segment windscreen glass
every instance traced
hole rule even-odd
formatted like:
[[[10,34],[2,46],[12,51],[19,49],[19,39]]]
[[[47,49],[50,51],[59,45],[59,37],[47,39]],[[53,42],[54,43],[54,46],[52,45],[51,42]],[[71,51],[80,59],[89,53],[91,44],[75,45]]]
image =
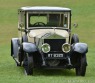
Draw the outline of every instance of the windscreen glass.
[[[57,14],[49,13],[51,14],[29,14],[28,17],[28,26],[31,27],[61,27],[68,28],[68,23],[69,17],[68,13],[64,13],[60,14],[61,13]]]

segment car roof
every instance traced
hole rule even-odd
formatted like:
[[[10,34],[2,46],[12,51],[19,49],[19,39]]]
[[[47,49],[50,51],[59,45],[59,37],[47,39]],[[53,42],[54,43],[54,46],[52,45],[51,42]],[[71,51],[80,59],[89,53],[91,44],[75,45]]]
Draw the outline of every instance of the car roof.
[[[32,6],[28,6],[26,7],[22,7],[21,6],[20,11],[40,11],[45,12],[43,11],[48,12],[50,11],[51,12],[58,12],[71,11],[71,9],[63,7],[55,7],[43,6],[36,6],[30,7]]]

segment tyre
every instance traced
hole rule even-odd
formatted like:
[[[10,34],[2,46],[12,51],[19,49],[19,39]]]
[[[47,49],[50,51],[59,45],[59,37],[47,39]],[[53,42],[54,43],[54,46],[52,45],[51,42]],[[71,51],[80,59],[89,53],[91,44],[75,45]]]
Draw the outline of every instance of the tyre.
[[[27,75],[33,75],[33,56],[31,54],[27,54],[24,59],[24,63],[23,64],[26,76]]]
[[[76,75],[79,76],[85,76],[87,64],[86,59],[86,55],[82,55],[78,60],[78,65],[75,69],[76,71]]]
[[[71,39],[71,44],[78,43],[79,41],[78,35],[77,34],[73,34],[72,38]]]

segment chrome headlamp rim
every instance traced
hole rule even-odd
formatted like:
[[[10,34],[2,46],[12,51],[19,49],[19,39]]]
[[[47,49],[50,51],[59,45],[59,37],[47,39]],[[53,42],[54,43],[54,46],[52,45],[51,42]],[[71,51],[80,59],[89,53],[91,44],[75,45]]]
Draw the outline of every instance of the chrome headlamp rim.
[[[46,53],[50,52],[50,48],[51,49],[49,44],[47,43],[43,43],[45,44],[42,44],[41,48],[42,52]],[[45,48],[47,49],[49,50],[46,50],[46,52],[44,47],[45,47],[46,44],[48,48]]]
[[[67,53],[70,52],[71,49],[71,45],[67,43],[65,43],[62,45],[62,50],[64,53]],[[67,47],[65,50],[65,47]],[[66,45],[68,45],[66,46]],[[68,48],[68,49],[67,48]],[[67,50],[66,50],[67,49]]]

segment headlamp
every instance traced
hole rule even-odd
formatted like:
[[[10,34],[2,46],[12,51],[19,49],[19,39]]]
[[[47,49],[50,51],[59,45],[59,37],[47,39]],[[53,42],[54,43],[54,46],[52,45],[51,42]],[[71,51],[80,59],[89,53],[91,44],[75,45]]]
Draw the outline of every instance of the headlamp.
[[[70,44],[66,43],[62,45],[62,50],[63,52],[68,53],[70,50]]]
[[[48,53],[50,50],[50,45],[48,43],[44,43],[41,48],[44,53]]]

